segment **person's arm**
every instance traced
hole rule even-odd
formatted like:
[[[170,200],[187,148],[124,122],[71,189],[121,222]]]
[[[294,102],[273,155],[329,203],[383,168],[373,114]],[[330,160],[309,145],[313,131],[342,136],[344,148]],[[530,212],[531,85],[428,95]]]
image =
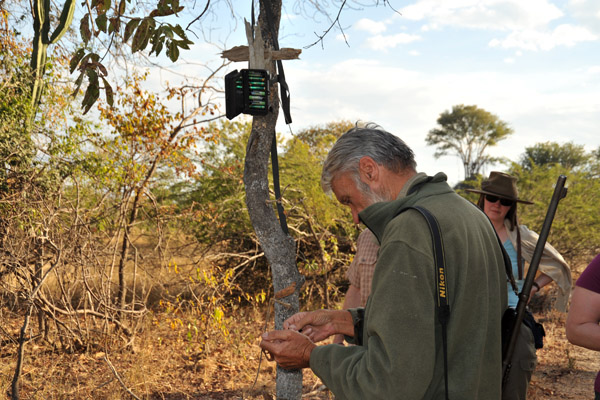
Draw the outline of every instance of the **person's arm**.
[[[431,250],[416,249],[414,243],[431,243],[431,237],[421,216],[416,216],[390,233],[394,237],[400,237],[404,227],[421,225],[423,229],[410,232],[411,238],[410,244],[400,241],[391,242],[381,247],[368,308],[364,311],[367,316],[364,331],[369,335],[363,338],[363,345],[347,347],[329,345],[316,347],[311,354],[310,368],[337,397],[349,399],[393,398],[423,398],[431,382],[436,364],[436,347],[435,334],[436,328],[434,296],[435,292]]]
[[[289,369],[301,369],[309,366],[310,356],[313,350],[316,346],[308,337],[298,332],[290,330],[279,330],[277,331],[267,332],[262,335],[260,346],[263,350],[267,351],[282,368]]]
[[[538,292],[545,286],[549,284],[553,281],[552,278],[547,275],[543,273],[541,273],[535,278],[534,283],[531,288],[529,299],[533,298],[534,294]]]
[[[600,351],[600,294],[576,285],[573,293],[570,307],[566,323],[566,336],[570,343],[593,350]]]
[[[347,310],[351,308],[356,308],[361,306],[360,301],[361,303],[361,298],[360,289],[354,285],[350,284],[346,294],[342,308],[343,310]],[[333,343],[343,344],[344,340],[344,334],[336,334],[334,338]]]
[[[291,369],[305,368],[309,366],[310,358],[312,352],[316,346],[313,341],[319,341],[339,332],[350,336],[354,336],[354,329],[353,320],[350,312],[342,310],[318,310],[311,312],[303,312],[295,314],[284,322],[284,330],[278,330],[264,333],[261,338],[260,347],[268,352],[282,368]]]
[[[352,316],[350,312],[346,310],[317,310],[310,312],[301,312],[294,315],[285,321],[283,325],[285,330],[293,330],[301,333],[307,336],[314,342],[318,342],[336,334],[341,334],[349,336],[354,336],[354,324]]]
[[[361,307],[361,297],[360,288],[356,287],[356,286],[351,284],[348,289],[345,298],[345,299],[341,309],[346,310],[353,308]]]

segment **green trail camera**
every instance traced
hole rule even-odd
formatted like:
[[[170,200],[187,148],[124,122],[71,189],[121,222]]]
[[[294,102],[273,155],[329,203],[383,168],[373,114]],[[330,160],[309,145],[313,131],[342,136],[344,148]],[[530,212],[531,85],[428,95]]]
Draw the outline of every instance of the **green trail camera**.
[[[253,115],[266,115],[269,110],[269,104],[268,100],[269,94],[269,76],[268,71],[257,69],[243,69],[239,71],[235,70],[225,76],[225,87],[226,115],[229,120],[234,118],[241,113]]]

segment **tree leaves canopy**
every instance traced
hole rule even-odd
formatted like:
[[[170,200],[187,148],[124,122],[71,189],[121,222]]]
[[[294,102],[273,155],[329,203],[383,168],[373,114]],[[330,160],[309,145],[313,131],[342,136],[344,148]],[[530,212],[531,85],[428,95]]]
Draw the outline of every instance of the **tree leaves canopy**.
[[[458,155],[464,166],[466,180],[478,174],[483,166],[499,159],[484,154],[487,148],[496,144],[514,132],[506,122],[502,121],[495,115],[474,105],[461,105],[454,105],[451,111],[442,112],[437,120],[439,127],[430,130],[426,138],[426,144],[438,147],[433,156],[437,158],[445,155],[452,154]]]
[[[525,152],[521,158],[520,163],[526,170],[531,170],[534,165],[550,167],[556,163],[568,169],[572,169],[584,166],[590,159],[590,155],[586,154],[585,149],[583,145],[577,145],[570,142],[562,145],[555,142],[545,142],[543,143],[538,143],[533,146],[525,148]]]

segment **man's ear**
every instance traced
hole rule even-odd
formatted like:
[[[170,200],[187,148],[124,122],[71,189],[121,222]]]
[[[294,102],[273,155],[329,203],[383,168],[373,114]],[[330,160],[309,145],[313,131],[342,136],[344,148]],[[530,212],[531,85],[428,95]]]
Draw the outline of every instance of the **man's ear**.
[[[362,181],[365,182],[377,181],[379,178],[379,170],[380,166],[369,156],[363,156],[359,161],[359,175]]]

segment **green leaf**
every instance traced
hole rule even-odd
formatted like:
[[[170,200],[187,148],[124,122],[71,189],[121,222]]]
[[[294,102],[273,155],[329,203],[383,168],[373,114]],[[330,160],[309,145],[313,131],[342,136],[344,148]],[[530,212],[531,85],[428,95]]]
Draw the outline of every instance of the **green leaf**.
[[[139,18],[135,18],[131,20],[126,24],[124,35],[124,42],[127,42],[133,33],[140,22],[141,21]]]
[[[91,32],[89,22],[89,20],[90,16],[88,12],[81,20],[80,25],[80,35],[85,45],[88,43],[91,37]]]
[[[163,40],[159,40],[153,47],[153,51],[154,51],[156,55],[159,55],[162,50],[163,46],[164,45]]]
[[[132,53],[134,53],[145,48],[152,33],[150,29],[151,23],[151,19],[144,19],[139,26],[136,31],[132,40]]]
[[[120,18],[116,17],[113,17],[109,19],[109,23],[108,32],[110,34],[114,32],[119,32],[120,26],[120,22],[121,22]]]
[[[107,18],[106,13],[102,13],[104,14],[99,14],[95,20],[97,26],[99,30],[105,33],[107,32]]]
[[[71,75],[74,72],[85,53],[85,49],[79,49],[72,57],[70,61],[70,71]]]
[[[86,114],[97,100],[100,92],[98,75],[92,69],[87,71],[89,82],[86,92],[82,101],[82,105],[84,109],[83,114]]]
[[[170,39],[173,39],[174,35],[173,34],[173,29],[172,27],[168,25],[165,25],[161,27],[164,34],[166,36]]]
[[[177,13],[183,10],[184,8],[183,6],[179,7],[175,7],[169,8],[160,4],[159,3],[159,7],[151,12],[148,17],[158,17],[169,16]]]
[[[123,15],[125,13],[126,9],[126,2],[125,0],[121,0],[119,4],[119,8],[118,11],[119,15]]]
[[[173,26],[172,29],[179,37],[183,39],[187,39],[187,37],[183,29],[180,25],[176,24],[178,25]]]
[[[161,34],[164,31],[165,27],[163,26],[155,30],[155,31],[152,37],[151,41],[153,44],[150,54],[154,53],[153,52],[157,55],[159,55],[162,49],[165,40],[165,36]]]
[[[190,49],[188,45],[188,44],[192,42],[186,41],[176,41],[178,47],[182,48],[183,49],[188,50]]]
[[[167,55],[171,60],[172,62],[176,62],[179,56],[179,50],[175,42],[169,42],[167,45]]]
[[[103,77],[102,78],[102,79],[104,86],[106,96],[106,100],[109,105],[113,106],[114,101],[113,90],[111,86],[107,80]]]
[[[83,70],[75,82],[76,87],[72,94],[73,97],[75,97],[78,95],[81,85],[83,81],[84,75],[85,75]]]
[[[102,76],[106,76],[108,75],[107,70],[105,66],[99,62],[95,62],[94,65],[99,69],[102,74]]]

